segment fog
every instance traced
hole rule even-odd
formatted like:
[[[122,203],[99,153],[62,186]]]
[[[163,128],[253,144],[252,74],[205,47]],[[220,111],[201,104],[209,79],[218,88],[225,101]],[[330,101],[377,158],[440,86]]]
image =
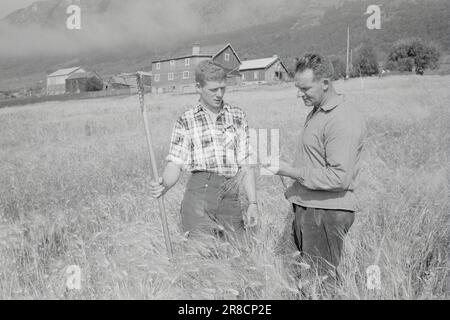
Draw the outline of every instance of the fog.
[[[106,13],[84,13],[81,2],[81,30],[67,30],[66,21],[69,15],[62,11],[57,18],[52,20],[53,24],[49,26],[36,24],[24,25],[11,25],[4,21],[0,22],[0,56],[19,56],[55,54],[67,54],[127,46],[134,44],[142,46],[152,46],[175,37],[177,38],[194,34],[199,30],[198,17],[195,11],[191,9],[188,2],[179,2],[175,0],[155,0],[149,1],[134,0],[130,1],[112,2],[110,7]]]
[[[177,42],[203,34],[232,30],[244,26],[266,21],[268,19],[275,19],[292,9],[298,10],[303,5],[311,2],[304,0],[229,0],[225,1],[221,0],[126,0],[52,0],[46,2],[57,8],[51,17],[42,19],[46,23],[11,25],[4,20],[0,21],[0,57],[20,57],[32,55],[60,55],[94,51],[98,49],[106,50],[122,48],[127,48],[131,50],[133,45],[151,48],[169,44],[176,46]],[[64,10],[72,3],[78,4],[81,8],[81,30],[73,30],[69,31],[66,27],[66,21],[69,16]],[[101,13],[92,11],[92,7],[105,2],[109,4],[106,11]],[[332,2],[337,0],[326,0]]]

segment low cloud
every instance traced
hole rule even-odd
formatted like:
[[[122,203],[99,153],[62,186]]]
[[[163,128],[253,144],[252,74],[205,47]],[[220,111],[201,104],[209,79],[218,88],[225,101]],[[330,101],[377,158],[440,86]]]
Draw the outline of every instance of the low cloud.
[[[49,27],[36,24],[24,25],[12,25],[3,20],[0,24],[0,57],[19,57],[33,55],[61,55],[93,51],[99,49],[106,50],[133,45],[149,47],[169,41],[176,40],[196,33],[200,28],[199,23],[200,19],[190,5],[189,1],[185,2],[173,0],[154,0],[150,1],[135,0],[131,1],[112,1],[110,7],[106,13],[100,14],[83,13],[83,7],[81,2],[81,30],[68,30],[64,24],[69,15],[64,13],[60,20],[62,25]]]
[[[152,49],[169,46],[183,45],[187,39],[208,34],[234,30],[247,26],[270,21],[275,21],[281,17],[300,10],[311,2],[304,0],[192,0],[83,0],[53,0],[45,3],[49,6],[57,6],[58,17],[52,16],[51,23],[45,26],[34,24],[20,26],[7,24],[5,20],[0,22],[0,57],[19,57],[49,55],[70,55],[99,50],[112,50],[136,46]],[[81,19],[81,30],[69,30],[64,26],[69,15],[64,11],[71,3],[79,3],[82,12]],[[102,13],[95,13],[90,9],[99,5],[109,4],[107,10]],[[332,2],[337,0],[326,0]]]

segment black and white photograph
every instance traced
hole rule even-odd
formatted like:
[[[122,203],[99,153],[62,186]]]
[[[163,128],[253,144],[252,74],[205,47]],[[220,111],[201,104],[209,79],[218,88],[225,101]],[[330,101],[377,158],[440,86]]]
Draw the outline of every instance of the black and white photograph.
[[[186,319],[226,317],[272,317],[284,311],[277,302],[293,301],[292,312],[307,301],[352,300],[450,300],[450,0],[81,0],[0,0],[0,300],[120,300],[173,301],[160,311]]]

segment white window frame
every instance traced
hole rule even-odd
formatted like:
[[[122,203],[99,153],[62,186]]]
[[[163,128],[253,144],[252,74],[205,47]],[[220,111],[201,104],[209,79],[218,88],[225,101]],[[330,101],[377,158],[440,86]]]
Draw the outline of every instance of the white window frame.
[[[174,79],[174,73],[168,73],[168,81],[173,81]]]
[[[225,53],[224,58],[225,61],[230,61],[230,54],[229,53]]]
[[[156,70],[160,70],[161,69],[161,65],[158,61],[158,63],[156,63]]]
[[[190,66],[190,58],[186,58],[185,61],[185,66]]]
[[[183,71],[183,79],[189,79],[190,75],[190,72],[188,71]]]
[[[173,67],[175,66],[175,60],[170,60],[170,66]]]
[[[254,71],[254,80],[258,80],[259,78],[259,71]]]
[[[245,80],[245,75],[246,74],[242,73],[242,80],[246,81]]]
[[[159,82],[160,80],[160,74],[155,74],[154,79],[155,82]]]

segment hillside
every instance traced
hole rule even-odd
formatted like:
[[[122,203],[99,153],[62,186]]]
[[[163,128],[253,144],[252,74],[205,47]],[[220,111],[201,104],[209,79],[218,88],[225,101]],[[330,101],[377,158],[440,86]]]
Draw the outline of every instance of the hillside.
[[[323,0],[318,3],[311,0],[274,0],[270,1],[258,0],[230,0],[226,1],[218,0],[186,0],[182,1],[170,0],[155,0],[151,1],[139,0],[130,0],[126,1],[116,0],[49,0],[35,2],[28,7],[16,11],[8,15],[4,19],[8,24],[16,26],[39,26],[51,29],[64,29],[67,6],[71,4],[79,5],[82,10],[84,20],[88,21],[101,19],[108,24],[116,22],[111,19],[119,16],[125,19],[138,12],[144,12],[149,18],[161,15],[172,15],[178,12],[175,6],[183,10],[187,23],[192,25],[194,17],[198,25],[208,34],[220,33],[237,30],[251,26],[278,21],[293,14],[300,14],[301,18],[305,17],[317,18],[328,8],[341,4],[345,0]]]
[[[327,54],[345,55],[346,45],[346,30],[349,25],[351,32],[350,47],[356,47],[363,41],[369,39],[374,45],[382,56],[388,51],[393,42],[401,38],[417,36],[427,40],[434,40],[441,44],[443,50],[448,52],[450,48],[450,4],[447,0],[425,1],[404,1],[395,3],[387,0],[379,1],[382,10],[382,30],[370,30],[366,28],[366,20],[368,16],[364,14],[371,1],[347,2],[339,8],[326,11],[318,24],[311,26],[306,26],[299,20],[292,18],[276,23],[249,29],[243,32],[222,35],[221,39],[229,39],[244,58],[251,58],[270,55],[277,53],[289,62],[292,62],[293,58],[307,51],[317,51]]]
[[[134,36],[130,36],[123,39],[113,29],[105,34],[99,31],[99,38],[81,34],[68,36],[74,38],[70,41],[62,40],[66,45],[47,45],[44,39],[31,50],[37,49],[33,56],[23,54],[25,50],[21,50],[21,55],[5,56],[0,61],[0,88],[4,90],[29,85],[45,78],[45,74],[58,68],[76,65],[80,65],[97,70],[101,75],[108,75],[123,71],[133,71],[139,69],[149,69],[153,59],[172,55],[181,48],[190,46],[195,42],[205,45],[226,42],[231,42],[242,59],[261,57],[277,54],[285,60],[287,65],[292,65],[293,58],[305,52],[314,50],[329,54],[345,55],[346,29],[349,24],[351,31],[351,46],[356,48],[363,40],[371,39],[382,58],[393,42],[400,38],[415,36],[439,42],[445,52],[450,49],[450,3],[446,0],[387,1],[383,0],[377,1],[382,9],[382,30],[367,30],[365,10],[371,3],[367,1],[351,1],[345,2],[333,0],[318,3],[310,1],[278,0],[265,5],[258,5],[258,1],[250,1],[241,6],[237,0],[224,2],[217,0],[188,0],[183,7],[171,10],[175,17],[157,17],[162,25],[178,19],[177,14],[185,18],[190,16],[186,23],[180,22],[170,30],[166,30],[162,33],[130,29],[129,32],[139,32]],[[15,26],[33,25],[52,30],[55,21],[51,12],[46,15],[37,8],[33,16],[33,9],[28,8],[10,15],[3,20]],[[124,11],[124,15],[134,15],[139,6],[127,9],[125,4],[114,0],[91,0],[87,16],[96,17],[103,17],[102,23],[108,23],[108,17],[115,17],[117,12]],[[125,26],[134,26],[133,22],[126,21],[119,29]],[[53,0],[38,3],[58,3],[61,1]],[[177,32],[178,28],[183,26],[184,32]],[[7,49],[1,49],[0,54],[7,52]],[[154,7],[152,12],[157,12],[158,7]],[[90,41],[96,42],[94,47]],[[140,4],[139,0],[132,1]],[[174,1],[165,1],[170,4]],[[89,27],[89,18],[86,23]]]

